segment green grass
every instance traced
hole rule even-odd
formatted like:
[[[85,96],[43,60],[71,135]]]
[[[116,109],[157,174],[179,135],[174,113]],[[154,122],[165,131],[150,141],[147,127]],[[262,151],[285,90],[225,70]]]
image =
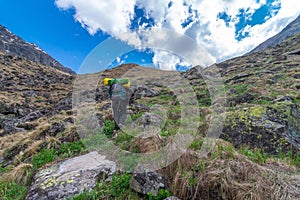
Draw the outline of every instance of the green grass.
[[[130,189],[130,185],[131,175],[126,173],[122,173],[124,174],[114,174],[112,177],[111,182],[105,182],[105,180],[102,180],[102,183],[97,183],[96,186],[95,190],[89,191],[85,191],[82,193],[71,198],[73,200],[89,200],[110,199],[117,199],[121,200],[126,199],[137,200],[142,198],[136,193]],[[170,196],[171,196],[171,192],[169,190],[165,189],[160,189],[158,194],[159,195],[155,196],[150,193],[148,195],[144,195],[143,199],[156,200],[162,200]]]
[[[277,158],[280,158],[278,159],[283,160],[289,164],[293,165],[299,168],[300,166],[300,152],[295,153],[292,151],[288,151],[290,152],[285,153],[281,151],[279,151]]]
[[[10,171],[12,170],[7,167],[4,167],[0,166],[0,173],[6,173]]]
[[[154,196],[150,193],[148,197],[149,200],[162,200],[166,198],[171,196],[171,192],[169,190],[165,189],[160,189],[157,196]]]
[[[47,163],[52,162],[59,157],[57,155],[54,150],[55,149],[42,149],[40,152],[35,155],[32,159],[33,169],[36,170],[42,166]]]
[[[130,146],[134,137],[133,136],[128,134],[121,131],[119,131],[116,138],[115,139],[114,143],[120,147],[121,148],[125,150],[129,149]]]
[[[191,149],[196,150],[200,150],[202,146],[203,142],[203,138],[199,138],[201,139],[197,139],[192,142],[190,146]]]
[[[237,93],[241,94],[242,93],[246,92],[249,87],[249,84],[237,84],[235,85],[234,86],[234,87]]]
[[[82,142],[80,141],[76,141],[78,142],[73,142],[62,144],[60,148],[58,150],[50,149],[42,149],[40,152],[33,156],[32,161],[34,171],[35,170],[36,170],[47,163],[52,162],[60,158],[61,159],[72,157],[77,155],[84,151],[84,147]]]
[[[131,115],[131,120],[135,121],[137,119],[141,117],[144,113],[142,112],[141,112]]]
[[[246,156],[251,160],[257,163],[261,164],[265,163],[269,156],[261,150],[259,149],[255,149],[253,150],[248,147],[244,147],[246,148],[242,148],[238,150],[239,153]]]
[[[67,158],[75,156],[79,154],[84,151],[85,148],[83,142],[79,141],[75,141],[77,142],[71,142],[62,144],[60,148],[59,149],[55,151],[55,154],[61,158]]]
[[[91,191],[86,191],[72,198],[74,200],[87,200],[108,199],[124,199],[130,195],[130,199],[138,199],[137,194],[133,193],[130,189],[130,183],[131,175],[126,173],[122,173],[124,174],[113,174],[111,182],[104,182],[106,181],[102,179],[103,183],[97,183],[96,185],[96,189]]]
[[[20,200],[24,199],[28,188],[28,186],[23,186],[12,182],[8,182],[2,181],[0,183],[0,199],[3,200]]]
[[[112,120],[107,120],[106,119],[105,124],[103,128],[103,132],[108,138],[112,138],[112,134],[115,129],[115,122]]]

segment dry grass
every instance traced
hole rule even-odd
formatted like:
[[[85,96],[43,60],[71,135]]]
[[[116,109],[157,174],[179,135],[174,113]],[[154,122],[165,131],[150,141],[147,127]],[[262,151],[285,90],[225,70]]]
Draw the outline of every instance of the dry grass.
[[[172,191],[173,195],[180,197],[182,199],[238,199],[248,200],[271,199],[300,199],[300,176],[295,174],[297,173],[295,168],[290,167],[285,164],[275,161],[262,165],[253,162],[246,157],[234,151],[224,151],[218,154],[215,158],[205,159],[198,159],[196,152],[188,151],[180,159],[161,171],[165,177],[170,177],[168,184]]]
[[[50,137],[46,137],[47,150],[48,149],[52,149],[50,148],[57,149],[61,146],[61,144],[60,140],[54,137],[48,136]]]
[[[33,167],[33,165],[28,163],[21,163],[9,173],[7,177],[8,181],[11,181],[17,184],[19,184],[26,185],[31,178]]]
[[[41,149],[42,145],[43,143],[44,145],[44,141],[40,140],[36,140],[38,141],[34,141],[24,152],[23,154],[22,152],[22,157],[25,157],[26,158],[31,156],[35,154]]]
[[[147,153],[156,151],[160,149],[163,143],[163,140],[159,134],[157,133],[145,132],[147,133],[145,133],[137,138],[133,143],[131,146],[133,147],[138,146],[140,150],[141,153]]]
[[[27,133],[23,132],[20,132],[15,134],[9,135],[7,135],[0,138],[0,156],[3,156],[4,151],[9,148],[15,145],[25,138],[27,137]]]

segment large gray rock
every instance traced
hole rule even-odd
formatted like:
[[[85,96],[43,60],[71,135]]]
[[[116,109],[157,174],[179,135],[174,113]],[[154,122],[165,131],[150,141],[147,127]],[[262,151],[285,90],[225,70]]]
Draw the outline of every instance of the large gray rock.
[[[69,198],[86,190],[93,189],[96,185],[96,181],[99,174],[105,174],[108,178],[113,175],[116,171],[116,163],[108,160],[103,156],[95,152],[91,152],[87,154],[66,160],[53,165],[50,167],[41,170],[35,174],[27,195],[25,199],[28,200],[51,200],[64,199]]]
[[[154,171],[152,171],[142,166],[138,166],[131,180],[130,185],[131,189],[132,189],[137,192],[143,194],[148,194],[150,193],[155,196],[157,195],[160,189],[162,189],[166,188],[165,183],[165,182],[162,175]]]

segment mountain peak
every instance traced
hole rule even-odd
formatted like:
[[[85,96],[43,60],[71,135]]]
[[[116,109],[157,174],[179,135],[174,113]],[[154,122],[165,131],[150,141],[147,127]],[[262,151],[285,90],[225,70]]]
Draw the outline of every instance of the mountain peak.
[[[70,74],[76,74],[69,68],[65,67],[49,55],[39,47],[36,44],[27,42],[22,39],[14,34],[4,26],[0,25],[0,52],[2,52],[7,55],[11,55],[20,57],[30,61],[36,62],[59,70]]]

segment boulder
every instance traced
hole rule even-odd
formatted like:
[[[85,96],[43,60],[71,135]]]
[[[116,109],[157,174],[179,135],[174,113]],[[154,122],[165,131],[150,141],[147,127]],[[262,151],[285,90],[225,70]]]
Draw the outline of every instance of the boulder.
[[[162,189],[166,188],[165,183],[165,182],[162,175],[154,171],[152,171],[142,166],[138,166],[131,180],[130,185],[131,189],[132,189],[137,192],[142,194],[146,194],[147,195],[151,193],[153,196],[157,196],[160,189]]]
[[[103,156],[95,152],[90,152],[88,154],[62,161],[51,166],[40,170],[35,175],[26,197],[25,200],[51,200],[64,199],[69,198],[82,192],[85,190],[90,190],[96,187],[96,181],[99,174],[105,175],[105,177],[110,178],[116,171],[116,163],[108,160]]]
[[[220,137],[233,143],[235,147],[248,146],[252,148],[259,148],[270,154],[276,155],[280,152],[287,152],[291,150],[291,148],[296,151],[300,149],[300,105],[287,102],[280,102],[267,106],[256,106],[242,110],[238,110],[227,113],[227,118],[223,130],[223,132]]]

